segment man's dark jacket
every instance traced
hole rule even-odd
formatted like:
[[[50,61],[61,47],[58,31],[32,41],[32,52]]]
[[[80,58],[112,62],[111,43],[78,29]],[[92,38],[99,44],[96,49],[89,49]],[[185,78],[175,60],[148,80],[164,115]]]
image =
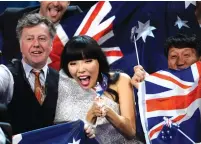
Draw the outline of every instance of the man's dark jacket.
[[[45,91],[46,97],[42,105],[40,105],[32,90],[23,68],[22,63],[19,61],[14,61],[14,62],[8,65],[7,66],[11,72],[13,76],[14,80],[14,89],[13,96],[11,101],[8,105],[8,115],[9,121],[12,127],[13,133],[14,134],[21,133],[53,125],[55,114],[57,102],[58,94],[58,86],[59,76],[58,72],[50,68],[48,70],[46,79],[45,84]]]
[[[6,63],[14,58],[21,58],[20,48],[18,39],[16,37],[16,28],[18,21],[24,14],[33,13],[38,13],[39,11],[39,6],[34,6],[36,7],[18,8],[7,8],[0,16],[0,31],[2,32],[3,42],[2,52],[3,58],[5,62]],[[64,20],[69,17],[82,12],[80,8],[77,6],[69,6],[62,18],[61,21]]]

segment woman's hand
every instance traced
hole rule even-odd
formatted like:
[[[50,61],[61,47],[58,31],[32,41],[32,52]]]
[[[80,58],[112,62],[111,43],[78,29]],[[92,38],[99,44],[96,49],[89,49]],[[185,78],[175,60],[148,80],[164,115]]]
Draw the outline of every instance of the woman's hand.
[[[87,137],[92,138],[96,137],[95,136],[95,131],[93,126],[89,124],[85,123],[84,125],[84,129],[87,136]]]
[[[146,73],[142,66],[140,65],[138,65],[134,67],[134,74],[131,80],[132,85],[136,88],[138,89],[139,85],[139,83],[143,81],[145,78]]]
[[[106,115],[105,106],[102,98],[96,97],[98,98],[95,98],[92,106],[89,110],[87,114],[86,120],[91,123],[94,124],[95,124],[97,117],[104,117]]]

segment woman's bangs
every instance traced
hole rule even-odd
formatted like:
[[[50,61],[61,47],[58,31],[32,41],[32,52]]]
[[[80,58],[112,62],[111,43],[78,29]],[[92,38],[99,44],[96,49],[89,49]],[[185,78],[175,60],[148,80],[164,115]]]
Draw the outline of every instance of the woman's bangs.
[[[78,50],[68,51],[68,52],[66,56],[69,62],[72,61],[78,60],[82,60],[83,58],[83,54],[81,53],[83,53],[81,49],[80,50],[76,49]]]
[[[73,61],[87,59],[97,59],[96,53],[93,48],[91,51],[90,48],[84,48],[86,49],[81,48],[77,48],[77,49],[72,51],[68,53],[67,57],[68,61]]]
[[[89,47],[85,49],[83,49],[82,56],[83,54],[83,59],[97,59],[97,57],[96,52],[94,48],[89,48]]]

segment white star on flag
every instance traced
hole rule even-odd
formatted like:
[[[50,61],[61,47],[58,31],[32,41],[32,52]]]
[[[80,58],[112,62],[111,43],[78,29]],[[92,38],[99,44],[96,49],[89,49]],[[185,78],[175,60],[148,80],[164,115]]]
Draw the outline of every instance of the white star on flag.
[[[196,1],[185,1],[185,9],[187,9],[190,4],[194,4],[192,5],[196,6]]]
[[[152,34],[152,30],[155,30],[156,28],[152,26],[150,26],[150,20],[149,20],[144,24],[139,21],[138,22],[139,27],[136,31],[136,33],[138,33],[136,41],[137,41],[141,36],[144,42],[146,41],[146,37],[149,36],[154,37],[153,32]]]
[[[74,137],[73,139],[73,143],[67,143],[70,144],[79,144],[81,140],[80,138],[78,141],[75,141]]]
[[[176,21],[174,26],[178,25],[179,30],[180,29],[184,26],[185,27],[190,28],[186,23],[189,21],[182,21],[178,15],[177,17],[177,21]]]

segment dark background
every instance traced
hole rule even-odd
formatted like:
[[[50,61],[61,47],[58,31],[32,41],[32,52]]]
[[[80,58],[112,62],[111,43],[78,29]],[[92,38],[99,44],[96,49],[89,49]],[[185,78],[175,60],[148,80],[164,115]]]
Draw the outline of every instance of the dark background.
[[[29,6],[39,5],[40,3],[37,1],[0,1],[0,13],[1,13],[8,7],[19,7],[23,8]],[[89,9],[92,5],[96,3],[96,1],[71,1],[70,5],[78,5],[83,11]]]

